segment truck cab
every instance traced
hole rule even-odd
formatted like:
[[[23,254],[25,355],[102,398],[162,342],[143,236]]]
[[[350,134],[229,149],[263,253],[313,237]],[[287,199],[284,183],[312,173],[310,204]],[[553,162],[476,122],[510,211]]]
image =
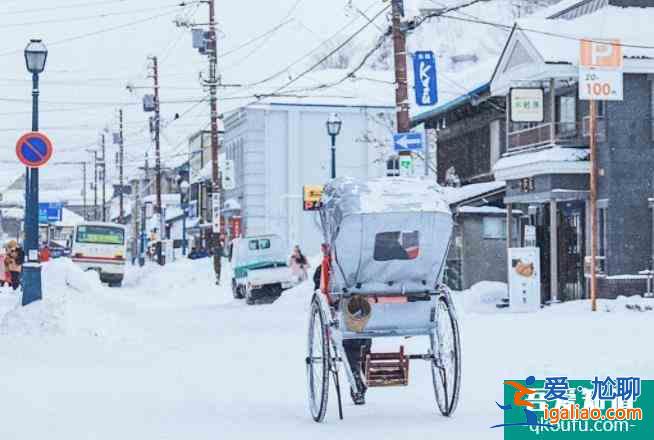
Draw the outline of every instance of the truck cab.
[[[262,299],[277,299],[283,291],[291,287],[295,284],[292,274],[288,265],[287,257],[281,237],[275,235],[260,235],[234,239],[232,246],[232,265],[233,269],[232,288],[234,298],[239,299],[245,298],[247,303],[251,305]]]

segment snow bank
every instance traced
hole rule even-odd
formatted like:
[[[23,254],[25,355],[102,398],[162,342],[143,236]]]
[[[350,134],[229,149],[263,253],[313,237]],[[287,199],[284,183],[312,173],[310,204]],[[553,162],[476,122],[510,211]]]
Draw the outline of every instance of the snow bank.
[[[496,313],[501,310],[496,307],[503,299],[508,298],[508,288],[507,283],[483,281],[474,285],[468,290],[455,293],[455,297],[459,298],[463,304],[463,311],[466,313]]]
[[[109,336],[115,334],[113,330],[121,324],[117,314],[105,309],[103,305],[106,294],[96,272],[84,272],[76,265],[68,259],[57,259],[43,265],[43,299],[24,307],[20,303],[20,297],[16,297],[16,305],[0,318],[0,336],[44,336],[67,335]]]

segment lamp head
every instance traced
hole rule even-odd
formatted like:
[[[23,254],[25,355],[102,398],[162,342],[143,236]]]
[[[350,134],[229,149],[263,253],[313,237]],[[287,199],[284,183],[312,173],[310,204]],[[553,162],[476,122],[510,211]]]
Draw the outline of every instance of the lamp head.
[[[48,52],[47,48],[40,39],[32,39],[26,47],[24,52],[27,70],[33,74],[39,74],[43,72],[45,68]]]
[[[326,123],[327,131],[330,136],[339,136],[342,126],[342,120],[337,113],[332,113],[329,117]]]

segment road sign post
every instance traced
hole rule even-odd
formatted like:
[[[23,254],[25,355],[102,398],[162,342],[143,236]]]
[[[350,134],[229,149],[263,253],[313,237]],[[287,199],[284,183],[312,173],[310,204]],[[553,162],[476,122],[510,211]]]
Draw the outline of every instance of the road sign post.
[[[34,107],[32,131],[25,134],[19,138],[16,144],[16,153],[19,161],[26,166],[26,192],[24,249],[26,260],[23,266],[23,286],[22,305],[27,305],[42,298],[41,274],[41,268],[38,256],[39,244],[39,168],[45,165],[50,159],[53,153],[52,143],[47,136],[38,132],[38,76],[34,75],[33,103]]]
[[[597,311],[597,263],[598,241],[598,214],[597,210],[599,165],[598,163],[596,139],[597,121],[596,100],[615,101],[623,101],[623,61],[622,46],[619,40],[601,41],[585,39],[580,42],[579,81],[579,99],[589,101],[590,122],[589,127],[590,160],[591,164],[590,177],[591,247],[590,279],[591,301],[591,311]]]

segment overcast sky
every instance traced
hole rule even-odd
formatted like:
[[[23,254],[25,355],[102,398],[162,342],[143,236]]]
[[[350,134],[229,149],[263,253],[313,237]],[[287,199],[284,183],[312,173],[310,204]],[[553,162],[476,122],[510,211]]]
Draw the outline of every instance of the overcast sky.
[[[184,151],[187,135],[207,124],[207,105],[190,103],[169,104],[165,101],[194,101],[205,95],[198,82],[198,73],[206,69],[207,60],[192,49],[190,31],[173,25],[173,20],[180,15],[205,24],[208,11],[206,4],[178,7],[179,0],[3,0],[0,5],[0,165],[6,174],[10,169],[20,174],[21,168],[6,162],[15,160],[14,146],[19,134],[31,128],[30,78],[24,67],[23,49],[30,38],[42,38],[49,49],[48,64],[41,80],[41,127],[54,141],[56,152],[53,161],[86,160],[89,156],[85,149],[97,143],[100,131],[105,127],[116,127],[117,109],[122,106],[125,111],[127,154],[132,166],[140,165],[145,151],[150,148],[147,130],[147,116],[140,109],[141,96],[149,91],[137,88],[132,94],[125,89],[128,83],[138,87],[148,86],[152,83],[147,77],[147,55],[160,56],[162,116],[165,129],[162,138],[163,147],[167,154]],[[364,23],[364,18],[346,7],[348,0],[217,0],[217,16],[220,32],[220,51],[228,55],[221,57],[220,66],[224,83],[246,83],[261,80],[289,65],[335,34],[334,42],[339,43]],[[380,0],[353,0],[354,5],[372,15],[386,5]],[[224,97],[248,95],[248,89],[227,89],[220,94]],[[312,59],[305,59],[290,69],[289,74],[299,73]],[[227,100],[221,104],[221,111],[233,108],[239,101]],[[70,171],[55,171],[54,167],[45,174],[70,177]],[[248,45],[240,46],[280,25],[278,29]],[[372,29],[360,38],[365,43],[375,36]],[[170,123],[176,112],[184,116]]]

